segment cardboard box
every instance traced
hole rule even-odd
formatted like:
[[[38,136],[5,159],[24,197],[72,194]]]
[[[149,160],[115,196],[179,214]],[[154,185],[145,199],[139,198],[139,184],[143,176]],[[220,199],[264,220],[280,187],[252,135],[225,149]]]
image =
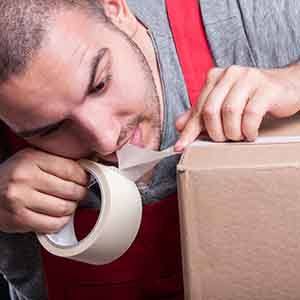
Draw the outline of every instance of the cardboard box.
[[[191,147],[186,150],[178,166],[178,184],[185,291],[186,300],[277,300],[300,299],[300,142],[278,144],[250,144],[230,143]],[[266,122],[262,135],[300,135],[300,120],[298,116],[290,119]]]

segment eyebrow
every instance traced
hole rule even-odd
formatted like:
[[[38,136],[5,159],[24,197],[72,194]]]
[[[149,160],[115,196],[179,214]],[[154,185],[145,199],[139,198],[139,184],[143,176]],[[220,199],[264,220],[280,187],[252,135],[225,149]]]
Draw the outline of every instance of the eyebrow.
[[[89,78],[86,90],[85,91],[85,96],[87,96],[90,92],[92,90],[97,72],[98,66],[103,58],[108,49],[109,48],[100,48],[96,53],[96,54],[91,61],[89,69]],[[21,131],[16,133],[18,137],[25,138],[31,138],[37,135],[41,135],[47,132],[59,127],[65,120],[62,120],[55,123],[50,124],[45,126],[33,129]]]

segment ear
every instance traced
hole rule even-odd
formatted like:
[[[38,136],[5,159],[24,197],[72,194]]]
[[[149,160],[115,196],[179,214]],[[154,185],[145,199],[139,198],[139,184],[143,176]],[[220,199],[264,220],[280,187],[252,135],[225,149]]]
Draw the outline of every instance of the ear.
[[[137,29],[138,24],[137,20],[131,11],[127,4],[126,0],[99,0],[101,3],[107,16],[112,22],[113,24],[126,33],[130,36],[130,37],[134,35]]]

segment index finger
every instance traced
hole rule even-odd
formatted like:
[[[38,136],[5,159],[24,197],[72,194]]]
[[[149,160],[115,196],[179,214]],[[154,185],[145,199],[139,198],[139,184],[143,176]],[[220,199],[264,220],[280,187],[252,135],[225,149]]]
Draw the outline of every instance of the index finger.
[[[72,160],[57,156],[53,155],[40,151],[36,162],[39,168],[43,171],[67,181],[71,181],[80,185],[85,186],[88,184],[89,179],[88,175],[78,162]]]
[[[175,150],[180,152],[189,144],[195,140],[199,136],[203,130],[202,113],[203,108],[206,102],[208,97],[215,86],[224,73],[225,69],[219,68],[213,68],[208,74],[207,81],[198,99],[197,106],[193,108],[190,120],[186,124],[186,125],[181,134],[179,139],[175,145]]]

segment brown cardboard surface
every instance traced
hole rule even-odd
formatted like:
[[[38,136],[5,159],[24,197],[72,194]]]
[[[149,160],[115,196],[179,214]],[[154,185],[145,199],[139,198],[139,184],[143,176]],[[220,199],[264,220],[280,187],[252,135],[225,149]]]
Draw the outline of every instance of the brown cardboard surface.
[[[226,144],[218,144],[206,146],[197,146],[188,148],[184,155],[184,159],[178,168],[179,170],[183,167],[184,169],[194,170],[232,168],[245,168],[278,166],[276,167],[285,166],[298,166],[300,162],[300,153],[299,151],[300,143],[282,144],[267,144],[249,145],[243,144],[228,143]]]
[[[178,167],[179,202],[185,289],[186,299],[191,300],[256,300],[277,300],[300,299],[300,143],[260,145],[231,143],[202,147],[190,147],[185,153]],[[278,122],[271,121],[267,125],[263,135],[300,135],[300,124],[299,117],[284,121],[281,126]]]

